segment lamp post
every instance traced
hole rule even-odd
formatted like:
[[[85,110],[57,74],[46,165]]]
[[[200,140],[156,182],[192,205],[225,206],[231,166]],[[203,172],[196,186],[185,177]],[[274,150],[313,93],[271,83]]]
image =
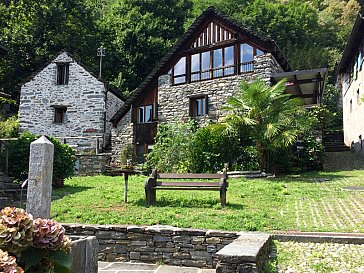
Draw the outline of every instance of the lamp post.
[[[100,46],[97,50],[97,56],[101,57],[100,58],[99,73],[99,77],[101,80],[102,72],[102,59],[105,55],[105,48],[101,46],[101,48]]]

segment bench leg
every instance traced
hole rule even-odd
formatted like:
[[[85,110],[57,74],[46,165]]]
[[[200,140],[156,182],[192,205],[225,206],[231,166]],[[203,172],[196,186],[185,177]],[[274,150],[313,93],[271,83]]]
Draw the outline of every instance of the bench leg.
[[[226,189],[221,189],[220,192],[220,196],[221,206],[224,207],[226,206]]]

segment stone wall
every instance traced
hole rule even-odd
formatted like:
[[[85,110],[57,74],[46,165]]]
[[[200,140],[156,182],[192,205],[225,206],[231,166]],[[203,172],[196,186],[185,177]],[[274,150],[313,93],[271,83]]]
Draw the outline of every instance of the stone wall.
[[[59,55],[29,81],[23,84],[21,90],[19,112],[19,128],[20,132],[27,130],[33,133],[41,135],[50,135],[56,137],[78,137],[103,136],[104,132],[105,106],[105,94],[106,90],[103,82],[100,81],[74,60],[65,52]],[[69,80],[68,84],[62,85],[56,85],[57,71],[57,63],[65,63],[69,63]],[[67,107],[65,122],[64,124],[54,124],[54,107],[58,106]],[[71,145],[79,146],[77,140],[71,140]],[[87,143],[83,140],[82,148],[88,150]],[[90,148],[95,143],[93,139],[89,144]]]
[[[109,91],[108,93],[107,91],[106,108],[106,120],[104,140],[104,147],[109,147],[111,144],[111,136],[112,124],[110,120],[114,115],[122,106],[124,102],[112,93]]]
[[[112,128],[111,131],[112,153],[112,161],[114,162],[119,160],[122,151],[124,147],[128,144],[134,144],[134,125],[131,121],[131,110],[129,110],[129,111],[121,120],[116,128]]]
[[[234,232],[215,231],[211,230],[189,229],[178,228],[167,226],[134,226],[112,225],[108,226],[88,225],[79,225],[65,224],[67,234],[71,235],[86,236],[96,236],[99,241],[99,260],[108,261],[160,262],[173,265],[177,265],[212,268],[215,268],[217,262],[215,259],[215,254],[238,237],[238,233]]]
[[[190,96],[203,95],[208,95],[208,115],[206,116],[197,118],[200,124],[205,124],[211,121],[217,121],[224,113],[222,107],[226,105],[227,98],[234,95],[238,91],[241,81],[245,80],[249,82],[256,78],[262,79],[269,83],[270,83],[270,77],[272,73],[281,72],[282,70],[274,57],[270,54],[266,54],[255,58],[254,71],[248,73],[215,79],[174,86],[172,85],[168,75],[164,75],[160,77],[158,89],[158,122],[174,122],[182,120],[187,120],[189,117],[189,102]]]
[[[95,155],[79,154],[75,156],[77,157],[76,165],[76,174],[79,175],[97,175],[101,174],[105,172],[105,166],[109,164],[110,162],[111,154],[101,154]]]

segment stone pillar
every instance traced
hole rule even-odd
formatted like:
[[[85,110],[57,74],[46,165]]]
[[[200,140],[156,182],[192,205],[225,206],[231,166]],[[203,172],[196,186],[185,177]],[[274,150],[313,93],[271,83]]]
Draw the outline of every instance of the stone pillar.
[[[37,140],[31,143],[30,148],[29,166],[27,198],[26,211],[34,216],[34,218],[45,218],[49,220],[50,216],[51,201],[53,166],[54,146],[44,135]]]

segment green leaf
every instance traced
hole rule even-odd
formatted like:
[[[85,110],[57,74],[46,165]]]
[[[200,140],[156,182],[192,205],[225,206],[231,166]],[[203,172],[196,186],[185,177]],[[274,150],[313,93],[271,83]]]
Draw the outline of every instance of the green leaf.
[[[57,273],[70,272],[71,264],[71,260],[69,255],[63,251],[59,250],[58,250],[56,251],[55,251],[48,253],[47,257],[55,263],[55,267],[59,269],[59,270],[60,271],[56,270]],[[66,270],[68,271],[63,271]]]
[[[62,265],[55,263],[55,273],[70,273],[70,268],[62,266]]]
[[[21,258],[23,261],[25,265],[25,270],[27,270],[31,267],[41,262],[44,255],[44,253],[42,250],[34,248],[30,248],[21,252]]]

